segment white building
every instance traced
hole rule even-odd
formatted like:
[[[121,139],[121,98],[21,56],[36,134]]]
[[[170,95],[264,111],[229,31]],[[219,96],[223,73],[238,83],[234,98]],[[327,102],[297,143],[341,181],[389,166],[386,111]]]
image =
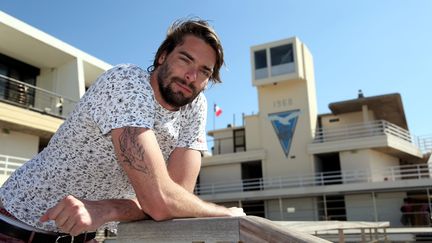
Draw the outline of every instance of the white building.
[[[53,134],[64,120],[65,116],[70,112],[74,105],[84,93],[86,89],[96,78],[100,74],[111,67],[110,65],[19,20],[0,11],[0,185],[5,181],[9,174],[24,162],[36,154],[46,145]]]
[[[390,94],[366,98],[361,93],[355,99],[329,104],[331,114],[318,115],[317,110],[313,60],[308,48],[296,37],[284,40],[251,47],[252,83],[258,90],[259,114],[244,117],[244,125],[239,127],[229,127],[208,132],[214,139],[212,155],[204,158],[196,193],[204,199],[228,205],[242,206],[248,214],[262,216],[272,220],[327,220],[390,221],[392,226],[399,226],[402,214],[400,210],[405,198],[410,198],[413,209],[412,224],[421,225],[429,224],[423,217],[430,208],[430,192],[432,181],[429,175],[429,168],[426,162],[430,155],[421,150],[416,139],[409,132],[400,94]]]

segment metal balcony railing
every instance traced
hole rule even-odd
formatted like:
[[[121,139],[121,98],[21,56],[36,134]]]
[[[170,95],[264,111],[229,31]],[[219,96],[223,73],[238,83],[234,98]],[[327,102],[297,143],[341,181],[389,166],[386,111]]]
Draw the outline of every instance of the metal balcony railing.
[[[390,135],[394,136],[411,143],[415,143],[417,141],[415,136],[411,135],[410,132],[396,125],[384,120],[375,120],[375,121],[356,123],[349,124],[345,125],[341,125],[337,127],[331,128],[320,128],[315,131],[315,138],[313,143],[320,143],[337,141],[342,140],[360,138],[383,135]]]
[[[26,83],[0,74],[0,100],[12,104],[20,106],[43,113],[65,118],[67,114],[75,105],[77,101],[47,90]]]
[[[250,191],[264,191],[264,190],[296,188],[301,187],[315,187],[339,184],[347,184],[360,183],[375,182],[396,181],[412,179],[419,179],[430,178],[432,170],[427,164],[421,164],[415,165],[394,166],[372,171],[367,169],[361,170],[334,171],[309,174],[304,174],[293,176],[278,177],[228,181],[208,184],[198,184],[195,189],[195,193],[200,195],[226,193]]]
[[[416,142],[420,149],[423,153],[431,153],[432,151],[432,133],[431,135],[419,136],[417,138]]]
[[[30,159],[18,157],[5,155],[0,154],[0,175],[4,175],[8,176],[21,166],[27,161]]]

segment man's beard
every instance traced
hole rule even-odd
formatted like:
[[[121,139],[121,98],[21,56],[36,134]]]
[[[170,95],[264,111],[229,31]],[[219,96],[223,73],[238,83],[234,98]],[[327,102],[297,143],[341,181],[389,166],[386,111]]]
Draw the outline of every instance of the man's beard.
[[[185,105],[190,103],[198,96],[201,91],[197,91],[195,87],[192,83],[188,85],[185,80],[178,77],[170,77],[171,74],[169,65],[166,62],[159,66],[159,70],[157,74],[157,79],[160,93],[165,102],[174,107],[179,108]],[[192,91],[191,97],[185,97],[181,91],[176,92],[172,89],[172,85],[176,82],[180,83],[186,86]]]

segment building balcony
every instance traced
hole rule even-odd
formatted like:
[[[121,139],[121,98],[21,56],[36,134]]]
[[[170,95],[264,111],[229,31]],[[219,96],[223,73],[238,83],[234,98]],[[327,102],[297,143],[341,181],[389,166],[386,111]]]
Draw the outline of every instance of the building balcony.
[[[73,109],[77,101],[68,98],[61,95],[26,83],[0,74],[0,124],[2,128],[18,131],[23,131],[29,134],[33,134],[45,138],[49,138],[58,128],[63,122],[68,113]]]
[[[431,174],[432,170],[427,164],[420,164],[416,165],[409,165],[388,167],[380,170],[352,170],[327,172],[280,177],[261,178],[242,180],[227,181],[209,184],[198,184],[195,189],[195,193],[205,200],[209,200],[217,202],[246,199],[262,199],[275,198],[281,196],[310,196],[346,192],[356,192],[376,190],[401,189],[415,188],[429,186],[432,184]]]
[[[26,83],[0,74],[0,100],[3,102],[24,108],[44,114],[46,114],[61,118],[65,118],[69,112],[75,105],[77,101],[63,96],[59,94]]]
[[[376,149],[384,152],[402,157],[407,156],[418,158],[422,158],[422,152],[417,144],[417,139],[406,130],[396,125],[384,120],[377,120],[373,121],[343,125],[333,128],[321,128],[317,130],[316,129],[314,142],[308,145],[308,152],[311,154],[315,154],[335,152],[360,149]]]
[[[0,154],[0,185],[2,185],[13,172],[21,166],[27,161],[30,159],[18,157],[5,155]]]

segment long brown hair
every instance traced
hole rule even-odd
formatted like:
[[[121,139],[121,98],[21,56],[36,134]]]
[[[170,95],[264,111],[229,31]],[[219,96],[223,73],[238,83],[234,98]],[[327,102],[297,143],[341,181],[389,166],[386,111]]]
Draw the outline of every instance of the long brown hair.
[[[219,38],[213,28],[209,25],[207,21],[200,19],[195,18],[193,19],[181,19],[174,22],[168,30],[166,38],[162,43],[158,49],[153,62],[153,65],[148,68],[149,71],[152,72],[159,66],[158,59],[163,54],[169,55],[175,48],[177,46],[183,44],[185,35],[192,35],[199,38],[203,40],[212,47],[216,54],[216,61],[210,80],[215,83],[222,83],[219,72],[221,67],[224,63],[224,58],[223,49]]]

